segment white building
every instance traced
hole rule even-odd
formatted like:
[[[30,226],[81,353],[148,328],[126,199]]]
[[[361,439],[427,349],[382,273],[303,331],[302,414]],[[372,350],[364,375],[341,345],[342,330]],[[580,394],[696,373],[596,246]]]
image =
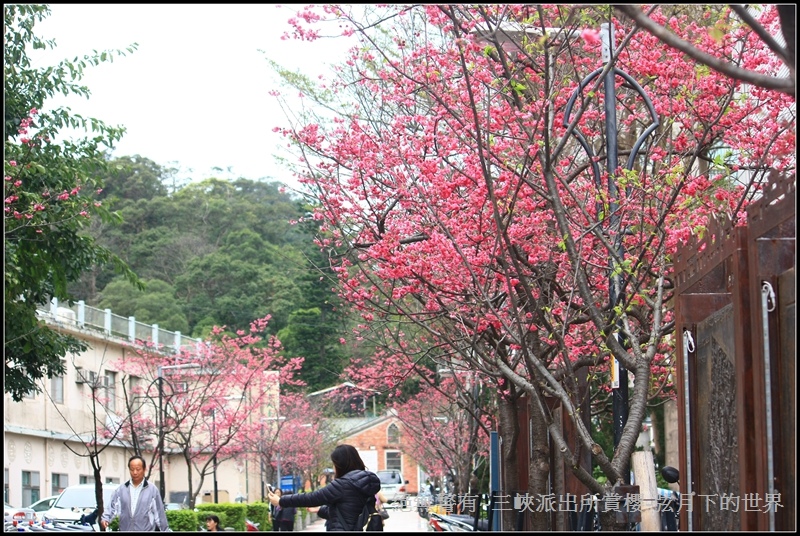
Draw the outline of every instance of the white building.
[[[90,348],[81,354],[67,357],[65,376],[44,380],[44,391],[15,403],[9,394],[4,394],[4,500],[14,506],[27,506],[44,497],[57,494],[69,485],[94,482],[94,474],[86,444],[93,440],[93,430],[103,430],[102,422],[111,428],[123,417],[117,412],[124,411],[121,371],[114,370],[114,363],[131,353],[131,342],[135,340],[150,340],[167,344],[165,351],[201,342],[145,324],[79,303],[72,308],[60,307],[54,302],[48,311],[40,311],[41,318],[56,329],[65,331],[86,342]],[[219,502],[239,501],[246,502],[260,500],[260,480],[259,463],[246,459],[219,461],[217,472]],[[120,483],[128,480],[127,460],[135,451],[121,440],[113,440],[98,456],[103,481]],[[182,502],[189,495],[186,464],[177,453],[171,457],[167,451],[164,467],[165,502]],[[213,502],[213,478],[207,476],[196,502]],[[98,424],[93,423],[92,390],[100,390],[99,397],[108,399],[105,407],[97,405]],[[158,486],[160,469],[157,464],[150,469],[150,481]],[[108,439],[98,438],[99,445],[107,444]],[[193,480],[195,484],[200,480],[197,475]]]

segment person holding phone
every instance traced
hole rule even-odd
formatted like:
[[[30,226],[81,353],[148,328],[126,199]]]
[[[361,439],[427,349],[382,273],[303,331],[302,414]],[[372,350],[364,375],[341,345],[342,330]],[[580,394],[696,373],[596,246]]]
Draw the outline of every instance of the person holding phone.
[[[284,508],[291,507],[309,507],[310,512],[318,511],[319,516],[326,519],[326,531],[353,531],[360,515],[367,501],[375,501],[375,496],[381,489],[380,479],[374,472],[367,471],[364,463],[354,446],[344,444],[336,447],[331,454],[335,472],[335,478],[330,484],[318,490],[307,493],[281,495],[277,493],[269,493],[269,500],[272,505]]]

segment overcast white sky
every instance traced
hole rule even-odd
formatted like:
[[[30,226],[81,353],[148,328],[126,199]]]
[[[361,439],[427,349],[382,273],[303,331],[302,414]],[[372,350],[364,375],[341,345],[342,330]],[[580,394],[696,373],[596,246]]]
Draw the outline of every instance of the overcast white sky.
[[[127,128],[127,133],[115,149],[114,156],[138,154],[164,166],[180,168],[179,178],[201,179],[211,176],[279,180],[295,187],[292,177],[273,160],[284,143],[271,129],[288,123],[270,91],[279,87],[266,58],[313,76],[328,72],[328,64],[341,62],[348,43],[339,39],[310,44],[279,39],[289,28],[287,21],[300,6],[251,4],[115,4],[51,4],[51,15],[36,26],[37,36],[56,39],[56,50],[35,58],[38,65],[107,49],[123,49],[135,41],[140,46],[134,53],[88,69],[82,83],[92,91],[91,99],[73,98],[67,101],[73,111]]]

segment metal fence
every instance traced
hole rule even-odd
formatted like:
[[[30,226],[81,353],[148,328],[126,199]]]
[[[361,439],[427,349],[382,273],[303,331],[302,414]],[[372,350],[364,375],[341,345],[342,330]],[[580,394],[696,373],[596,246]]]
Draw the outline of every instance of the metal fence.
[[[795,202],[796,176],[771,175],[760,199],[747,208],[747,225],[737,227],[728,222],[712,222],[704,239],[685,244],[675,258],[677,358],[681,494],[692,499],[693,510],[681,516],[681,530],[712,531],[794,531],[796,506],[795,379],[795,291],[796,237]]]
[[[39,317],[47,321],[109,336],[125,340],[133,344],[143,345],[151,343],[161,351],[171,351],[175,353],[182,351],[192,353],[198,351],[203,342],[199,339],[184,336],[178,331],[174,332],[160,328],[157,324],[150,325],[136,321],[134,317],[125,317],[111,313],[111,309],[100,309],[86,305],[82,300],[77,302],[72,305],[59,303],[54,297],[48,307],[38,308]]]

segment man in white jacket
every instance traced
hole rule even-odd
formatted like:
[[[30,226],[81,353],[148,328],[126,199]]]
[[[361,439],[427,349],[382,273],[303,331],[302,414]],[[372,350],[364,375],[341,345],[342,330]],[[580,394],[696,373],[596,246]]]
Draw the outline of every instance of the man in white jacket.
[[[170,531],[167,520],[163,501],[158,489],[149,483],[145,477],[146,462],[141,456],[135,455],[129,459],[128,465],[131,479],[117,488],[111,498],[110,504],[106,507],[101,520],[102,527],[107,528],[113,518],[119,515],[119,531],[133,531],[137,532],[152,531]]]

